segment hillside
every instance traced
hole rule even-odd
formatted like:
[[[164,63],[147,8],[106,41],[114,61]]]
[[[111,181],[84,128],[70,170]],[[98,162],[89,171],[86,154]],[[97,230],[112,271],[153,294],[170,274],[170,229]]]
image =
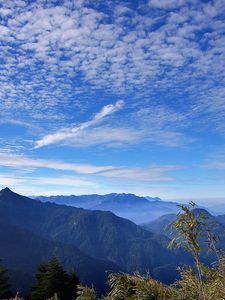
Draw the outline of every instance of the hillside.
[[[12,275],[13,279],[12,281],[15,292],[19,291],[23,294],[28,291],[28,287],[32,284],[34,279],[33,277],[36,272],[38,265],[43,262],[50,260],[54,256],[56,256],[68,271],[76,271],[82,283],[90,285],[94,284],[98,290],[103,291],[106,289],[106,284],[107,276],[106,271],[118,271],[121,269],[112,262],[99,260],[92,258],[82,252],[76,247],[72,245],[65,245],[61,243],[52,241],[45,238],[40,237],[28,230],[9,225],[7,225],[0,223],[0,239],[1,243],[0,252],[0,258],[2,258],[2,262],[9,270]],[[99,276],[95,276],[97,272]],[[23,280],[20,279],[22,275]]]
[[[159,234],[164,234],[169,237],[171,233],[171,231],[168,225],[176,219],[176,214],[166,214],[153,221],[143,224],[142,225],[143,228],[151,232],[153,232]]]
[[[206,218],[206,222],[207,226],[210,230],[218,239],[219,240],[215,241],[215,245],[217,249],[224,249],[225,247],[225,215],[215,216],[211,214],[206,210],[205,209],[195,208],[193,211],[195,215],[205,214]],[[173,238],[173,232],[171,229],[171,223],[176,219],[176,215],[174,214],[169,214],[163,216],[152,222],[147,223],[142,225],[143,228],[150,231],[151,232],[155,232],[156,234],[163,233],[169,238]],[[204,262],[209,264],[215,261],[217,257],[213,254],[209,252],[205,252],[202,258]],[[203,250],[205,248],[204,243],[204,238],[202,242],[202,246]]]
[[[1,222],[4,226],[15,227],[23,232],[28,231],[42,239],[48,240],[57,245],[61,243],[62,255],[61,259],[64,262],[65,257],[68,261],[74,260],[74,253],[78,253],[77,248],[83,253],[93,258],[102,260],[111,261],[115,264],[122,270],[130,272],[138,271],[142,273],[147,271],[151,274],[164,282],[173,281],[177,274],[175,269],[178,264],[185,260],[184,256],[180,253],[176,254],[167,249],[168,239],[164,236],[154,234],[145,230],[128,220],[116,216],[110,212],[93,211],[50,203],[43,203],[14,193],[8,189],[5,189],[0,192],[0,216]],[[11,245],[9,252],[16,259],[18,254],[13,249],[14,240],[22,240],[21,236],[10,238],[9,234]],[[54,253],[57,246],[50,245],[49,255]],[[35,251],[40,251],[37,246],[30,246]],[[169,276],[165,273],[165,269],[171,270]],[[29,255],[27,252],[30,248],[24,247],[25,254]],[[105,269],[109,268],[107,262]],[[56,252],[60,256],[61,252]],[[47,255],[42,258],[47,259]],[[71,254],[67,253],[71,250]],[[115,265],[111,265],[114,269]]]

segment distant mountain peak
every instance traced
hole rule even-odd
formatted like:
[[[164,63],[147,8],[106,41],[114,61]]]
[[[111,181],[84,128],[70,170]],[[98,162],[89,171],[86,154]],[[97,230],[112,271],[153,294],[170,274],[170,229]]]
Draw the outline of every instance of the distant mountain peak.
[[[4,198],[8,200],[10,199],[10,200],[14,201],[16,199],[20,200],[22,199],[26,199],[24,198],[30,199],[26,197],[19,194],[18,194],[10,189],[10,188],[7,187],[1,190],[0,191],[0,195],[1,199],[5,200],[4,199]]]
[[[109,196],[124,197],[132,197],[143,198],[141,197],[131,193],[110,193],[103,196]]]
[[[152,202],[157,201],[162,201],[162,199],[158,197],[154,197],[147,196],[145,197],[148,201]]]
[[[8,188],[8,187],[5,188],[0,191],[0,193],[1,195],[13,193],[13,191]]]

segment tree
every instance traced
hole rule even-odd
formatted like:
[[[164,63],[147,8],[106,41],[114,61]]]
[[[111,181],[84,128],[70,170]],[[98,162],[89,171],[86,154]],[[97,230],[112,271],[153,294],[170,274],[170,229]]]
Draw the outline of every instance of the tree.
[[[76,299],[77,293],[77,287],[79,283],[79,280],[75,272],[68,273],[64,270],[63,266],[60,265],[57,258],[53,257],[48,263],[41,264],[36,275],[36,284],[33,286],[31,294],[31,300],[41,300],[53,297],[55,294],[62,300],[72,300]]]
[[[203,279],[203,266],[200,260],[200,254],[202,250],[200,244],[200,240],[204,235],[207,232],[206,227],[207,226],[206,221],[206,216],[202,213],[199,215],[197,217],[189,207],[183,205],[179,205],[182,211],[182,213],[178,215],[177,219],[173,223],[173,227],[175,230],[176,237],[172,239],[169,246],[171,247],[175,246],[176,247],[183,247],[193,255],[195,261],[198,274],[199,284],[203,300],[207,298],[204,290]],[[191,208],[195,207],[195,204],[192,202],[189,203]]]
[[[10,291],[10,286],[11,286],[8,281],[7,272],[7,270],[1,267],[0,268],[0,299],[6,299],[11,297],[12,295],[12,293]]]
[[[192,201],[189,208],[188,206],[180,205],[181,211],[176,220],[171,224],[175,230],[175,238],[171,240],[169,247],[182,247],[192,254],[195,262],[196,273],[192,266],[184,268],[179,268],[181,279],[177,283],[179,294],[182,295],[183,299],[190,300],[194,299],[209,300],[219,299],[221,300],[225,299],[225,256],[219,256],[215,243],[217,239],[211,230],[212,230],[208,224],[207,215],[201,212],[196,214],[192,209],[196,206]],[[204,265],[200,258],[201,251],[214,251],[217,256],[218,262],[210,267]],[[203,248],[203,244],[207,244],[207,248]]]

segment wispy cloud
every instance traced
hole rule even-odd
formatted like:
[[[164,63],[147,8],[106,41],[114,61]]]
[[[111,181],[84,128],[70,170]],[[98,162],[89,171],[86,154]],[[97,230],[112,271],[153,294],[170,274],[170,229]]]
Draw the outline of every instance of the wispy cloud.
[[[73,176],[38,176],[34,177],[30,176],[25,176],[20,174],[16,175],[6,174],[2,173],[1,175],[0,173],[0,185],[4,187],[5,186],[10,186],[14,187],[19,186],[31,186],[66,186],[71,187],[94,188],[99,186],[96,182],[82,178],[77,177]]]
[[[35,144],[35,149],[52,144],[58,143],[58,142],[74,138],[82,131],[89,128],[90,127],[99,123],[106,117],[121,109],[123,107],[124,103],[121,99],[119,102],[118,100],[115,104],[111,104],[104,106],[101,110],[101,111],[94,115],[94,116],[90,121],[84,122],[78,126],[76,127],[70,128],[66,128],[62,129],[55,133],[44,136],[41,140],[38,140]]]
[[[207,168],[212,170],[214,169],[220,171],[225,171],[225,154],[220,152],[221,153],[217,152],[218,153],[211,154],[209,158],[207,159],[203,165],[204,168]]]
[[[35,148],[39,148],[48,145],[60,142],[61,141],[65,145],[78,148],[81,147],[91,147],[98,146],[115,148],[116,147],[126,147],[131,145],[149,143],[169,147],[182,147],[193,142],[195,139],[183,135],[181,129],[188,127],[188,114],[183,113],[179,113],[171,109],[160,106],[156,107],[152,105],[128,113],[126,112],[122,114],[122,118],[118,118],[116,115],[111,119],[107,119],[108,122],[103,122],[105,117],[115,112],[123,107],[123,102],[121,101],[114,105],[108,105],[103,108],[101,112],[95,115],[92,120],[83,123],[76,127],[70,128],[64,128],[59,130],[55,133],[45,136],[36,142]]]
[[[49,169],[65,171],[71,171],[83,175],[94,175],[98,177],[113,178],[119,180],[135,181],[156,182],[167,182],[174,181],[175,177],[167,174],[181,169],[181,166],[173,165],[138,167],[114,166],[99,166],[87,164],[81,164],[67,163],[63,162],[44,159],[33,159],[25,156],[11,155],[3,152],[0,156],[0,166],[14,168],[18,170],[33,169]]]
[[[24,168],[41,168],[59,170],[67,171],[71,171],[82,174],[93,174],[111,169],[114,167],[110,166],[98,166],[87,164],[81,164],[67,163],[59,161],[50,160],[42,159],[34,159],[24,156],[5,154],[0,154],[0,165],[3,166],[17,168],[19,169]]]
[[[182,167],[180,166],[171,165],[167,165],[165,166],[154,166],[143,168],[118,168],[110,170],[108,170],[100,172],[101,175],[108,177],[126,180],[136,180],[144,182],[173,182],[177,179],[174,176],[168,175],[168,173],[182,169]]]
[[[65,141],[65,145],[76,148],[83,148],[94,147],[98,146],[106,148],[116,148],[125,147],[134,144],[140,143],[144,138],[144,132],[139,131],[133,128],[123,128],[104,126],[100,126],[88,129],[78,132],[75,137],[69,138]]]
[[[15,187],[21,185],[25,184],[24,183],[23,179],[18,177],[3,173],[1,174],[0,175],[0,186],[3,188],[7,186],[10,186]]]
[[[42,194],[46,195],[69,194],[84,194],[88,190],[95,192],[99,192],[101,188],[96,181],[77,176],[60,175],[48,176],[28,176],[20,173],[18,174],[10,174],[0,173],[0,189],[7,186],[11,189],[18,193],[25,195],[38,195]]]

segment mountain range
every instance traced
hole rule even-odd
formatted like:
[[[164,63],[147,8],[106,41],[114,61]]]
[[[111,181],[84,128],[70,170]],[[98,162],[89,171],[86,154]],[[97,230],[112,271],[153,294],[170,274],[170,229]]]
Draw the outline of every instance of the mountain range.
[[[177,275],[176,267],[179,263],[188,261],[186,255],[180,251],[175,253],[166,248],[169,240],[166,236],[147,231],[128,220],[119,217],[110,212],[87,210],[48,202],[46,203],[19,195],[6,188],[0,192],[0,237],[1,241],[0,254],[3,263],[14,276],[14,290],[26,291],[33,282],[33,275],[39,263],[47,260],[53,256],[57,256],[66,268],[77,272],[82,281],[86,284],[94,284],[100,292],[105,290],[107,272],[121,271],[147,273],[156,278],[167,283],[175,280]],[[21,275],[29,281],[21,283]]]
[[[43,202],[52,202],[58,204],[63,204],[76,207],[92,210],[110,211],[119,216],[130,220],[137,224],[141,224],[143,223],[152,221],[165,214],[176,213],[180,210],[177,206],[178,203],[174,202],[164,201],[157,197],[143,197],[137,196],[133,194],[120,194],[112,193],[105,195],[84,195],[78,196],[74,195],[66,196],[38,196],[34,198],[40,200]]]
[[[93,195],[89,197],[81,196],[62,197],[50,198],[52,202],[48,202],[49,198],[33,199],[17,194],[7,188],[0,191],[0,257],[3,265],[9,269],[10,276],[14,291],[27,292],[34,281],[34,275],[40,262],[48,261],[51,257],[56,256],[68,271],[76,271],[82,283],[95,286],[99,293],[103,293],[107,288],[106,284],[108,273],[113,272],[138,272],[142,274],[147,272],[153,277],[165,283],[174,282],[178,277],[176,269],[178,265],[193,263],[189,254],[181,250],[171,251],[167,246],[172,236],[163,228],[176,218],[176,214],[167,214],[155,219],[155,212],[150,210],[151,203],[156,207],[157,202],[164,205],[164,201],[157,199],[148,199],[130,194],[112,194],[103,196]],[[138,207],[141,202],[142,209],[146,204],[148,216],[153,213],[154,217],[147,218],[154,220],[141,226],[127,219],[120,217],[109,211],[93,209],[97,206],[104,208],[132,207],[130,211],[134,212],[134,206]],[[202,211],[206,213],[211,224],[217,225],[214,231],[220,236],[219,246],[225,248],[225,216],[214,217],[206,211],[197,208],[196,212]],[[70,199],[74,200],[72,204],[84,203],[88,206],[95,204],[91,209],[87,209],[71,206]],[[214,256],[207,255],[204,259],[208,263],[214,260]],[[65,201],[67,205],[53,203]],[[174,208],[169,203],[169,211]],[[135,201],[140,201],[136,206]]]

